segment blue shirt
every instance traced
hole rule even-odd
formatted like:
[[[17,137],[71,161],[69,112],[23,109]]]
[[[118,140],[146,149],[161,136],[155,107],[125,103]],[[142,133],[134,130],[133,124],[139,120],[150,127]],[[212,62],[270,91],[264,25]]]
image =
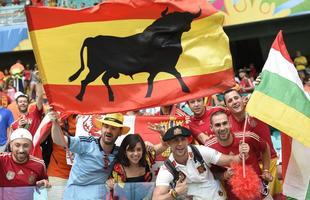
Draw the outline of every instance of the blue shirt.
[[[14,120],[13,115],[11,111],[3,107],[0,107],[0,146],[6,144],[7,138],[7,128],[12,124]]]
[[[94,200],[101,199],[105,198],[106,193],[107,193],[105,185],[106,180],[108,179],[111,173],[115,161],[115,157],[118,151],[118,147],[115,146],[111,154],[106,154],[102,148],[100,144],[100,139],[101,138],[97,139],[91,136],[89,137],[82,136],[78,137],[68,137],[68,145],[71,152],[75,153],[74,162],[70,172],[69,180],[68,180],[63,199],[68,200],[83,200],[90,199]],[[104,161],[104,156],[108,157],[107,158],[105,163]]]

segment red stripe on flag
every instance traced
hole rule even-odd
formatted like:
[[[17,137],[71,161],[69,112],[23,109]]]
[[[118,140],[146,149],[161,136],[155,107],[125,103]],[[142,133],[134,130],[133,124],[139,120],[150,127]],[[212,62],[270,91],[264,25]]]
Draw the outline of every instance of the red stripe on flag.
[[[178,1],[172,1],[168,0],[159,2],[155,0],[135,0],[134,3],[126,0],[111,1],[106,1],[93,7],[82,9],[81,10],[64,8],[46,7],[26,6],[26,14],[29,31],[51,28],[72,24],[84,22],[92,22],[131,19],[155,19],[159,18],[162,12],[168,7],[168,12],[181,11],[187,11],[197,13],[201,8],[202,12],[201,17],[206,17],[218,12],[215,8],[204,0]],[[196,6],[201,4],[200,8]]]
[[[284,133],[281,132],[281,136],[282,150],[282,176],[283,182],[284,182],[287,169],[291,154],[292,144],[292,138]]]
[[[192,99],[202,97],[221,92],[235,85],[235,82],[232,75],[234,70],[231,67],[230,69],[215,73],[188,77],[183,77],[184,82],[190,87],[190,93],[184,93],[177,79],[173,78],[173,79],[158,81],[154,82],[152,97],[146,98],[145,97],[148,87],[146,83],[125,85],[113,85],[111,86],[114,93],[114,101],[109,102],[107,89],[105,85],[92,86],[88,86],[82,102],[75,98],[80,90],[80,85],[53,85],[51,84],[43,85],[51,105],[58,111],[69,113],[86,114],[96,114],[117,112],[121,112],[131,110],[134,106],[138,109],[152,107],[163,104],[167,105],[187,101],[188,99]],[[162,97],[162,91],[165,90],[165,93],[170,94],[170,99]]]
[[[293,65],[293,62],[288,52],[285,44],[283,38],[282,29],[278,34],[275,40],[272,45],[272,48],[278,51],[280,51],[280,52],[282,55],[287,61],[292,63]]]
[[[42,152],[40,144],[42,143],[43,138],[46,138],[49,133],[52,126],[52,122],[49,120],[49,116],[46,115],[39,126],[36,132],[35,133],[33,143],[33,149],[31,155],[35,156],[41,159],[42,159]],[[60,121],[61,121],[68,117],[68,114],[66,114],[62,113],[61,115],[60,113]]]

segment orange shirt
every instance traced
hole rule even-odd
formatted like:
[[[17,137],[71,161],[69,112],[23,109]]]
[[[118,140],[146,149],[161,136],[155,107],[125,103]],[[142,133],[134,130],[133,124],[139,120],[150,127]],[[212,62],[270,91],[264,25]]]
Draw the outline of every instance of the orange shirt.
[[[59,146],[54,143],[53,145],[53,149],[48,168],[47,172],[48,176],[58,177],[66,179],[68,179],[71,168],[71,165],[68,165],[66,159],[66,152],[63,147]],[[71,135],[75,135],[76,122],[75,118],[71,115],[68,117],[69,133]]]
[[[15,120],[17,120],[19,117],[19,111],[17,106],[16,101],[14,101],[10,104],[9,104],[7,108],[12,112],[14,119]]]

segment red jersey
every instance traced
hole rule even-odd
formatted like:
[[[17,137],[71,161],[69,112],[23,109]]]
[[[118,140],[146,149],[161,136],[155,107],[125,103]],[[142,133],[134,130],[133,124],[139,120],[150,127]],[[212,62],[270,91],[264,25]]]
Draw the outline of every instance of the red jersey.
[[[47,176],[44,161],[30,155],[29,159],[26,163],[22,164],[18,164],[13,161],[12,154],[10,153],[1,153],[0,156],[0,187],[12,187],[31,186],[35,186],[37,181],[44,179],[47,179]]]
[[[277,156],[277,154],[275,150],[271,139],[271,135],[269,126],[263,122],[255,118],[249,116],[246,131],[248,131],[253,132],[260,136],[263,140],[267,142],[270,148],[271,156],[271,158],[276,158]],[[243,120],[239,122],[231,113],[228,117],[231,125],[231,132],[235,133],[237,132],[241,132],[243,131],[244,121],[245,120]]]
[[[224,109],[221,107],[205,107],[205,111],[203,115],[200,117],[192,116],[190,117],[189,128],[192,133],[192,136],[193,134],[194,138],[197,138],[199,134],[203,133],[209,136],[215,134],[211,131],[210,126],[210,117],[212,113],[220,109]]]
[[[251,80],[247,78],[243,78],[240,82],[240,84],[239,82],[240,87],[245,88],[252,86]],[[240,91],[241,93],[245,93],[248,92],[242,89]]]
[[[261,153],[265,150],[267,146],[265,141],[260,138],[257,134],[253,133],[246,133],[245,137],[245,141],[250,147],[249,157],[246,160],[245,164],[248,165],[252,166],[252,167],[257,174],[257,175],[261,175],[261,170],[259,164],[259,160]],[[231,145],[227,146],[222,146],[218,141],[215,135],[210,138],[210,139],[206,141],[205,146],[207,146],[216,150],[224,154],[231,155],[238,155],[239,153],[239,147],[240,141],[242,141],[243,134],[241,133],[234,133],[236,134],[232,134],[233,138],[233,142]],[[233,194],[231,190],[231,186],[225,182],[225,186],[227,194],[227,199],[232,200],[237,200],[238,198]],[[213,166],[212,172],[217,171],[224,172],[223,168],[221,167]]]
[[[27,120],[28,121],[25,127],[20,127],[23,128],[27,128],[32,135],[33,137],[35,133],[41,122],[43,115],[43,108],[40,110],[39,111],[36,105],[35,108],[33,111],[29,112],[28,113],[25,117]],[[19,119],[17,119],[17,120],[13,122],[11,126],[13,130],[19,128]]]

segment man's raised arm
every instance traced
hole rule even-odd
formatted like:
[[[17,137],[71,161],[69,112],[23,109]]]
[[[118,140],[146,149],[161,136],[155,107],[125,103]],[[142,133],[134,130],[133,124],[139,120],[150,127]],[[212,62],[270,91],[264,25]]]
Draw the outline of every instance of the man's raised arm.
[[[52,122],[51,135],[54,143],[63,147],[66,148],[68,147],[68,137],[64,135],[62,129],[61,130],[58,114],[54,111],[50,111],[48,114]]]

